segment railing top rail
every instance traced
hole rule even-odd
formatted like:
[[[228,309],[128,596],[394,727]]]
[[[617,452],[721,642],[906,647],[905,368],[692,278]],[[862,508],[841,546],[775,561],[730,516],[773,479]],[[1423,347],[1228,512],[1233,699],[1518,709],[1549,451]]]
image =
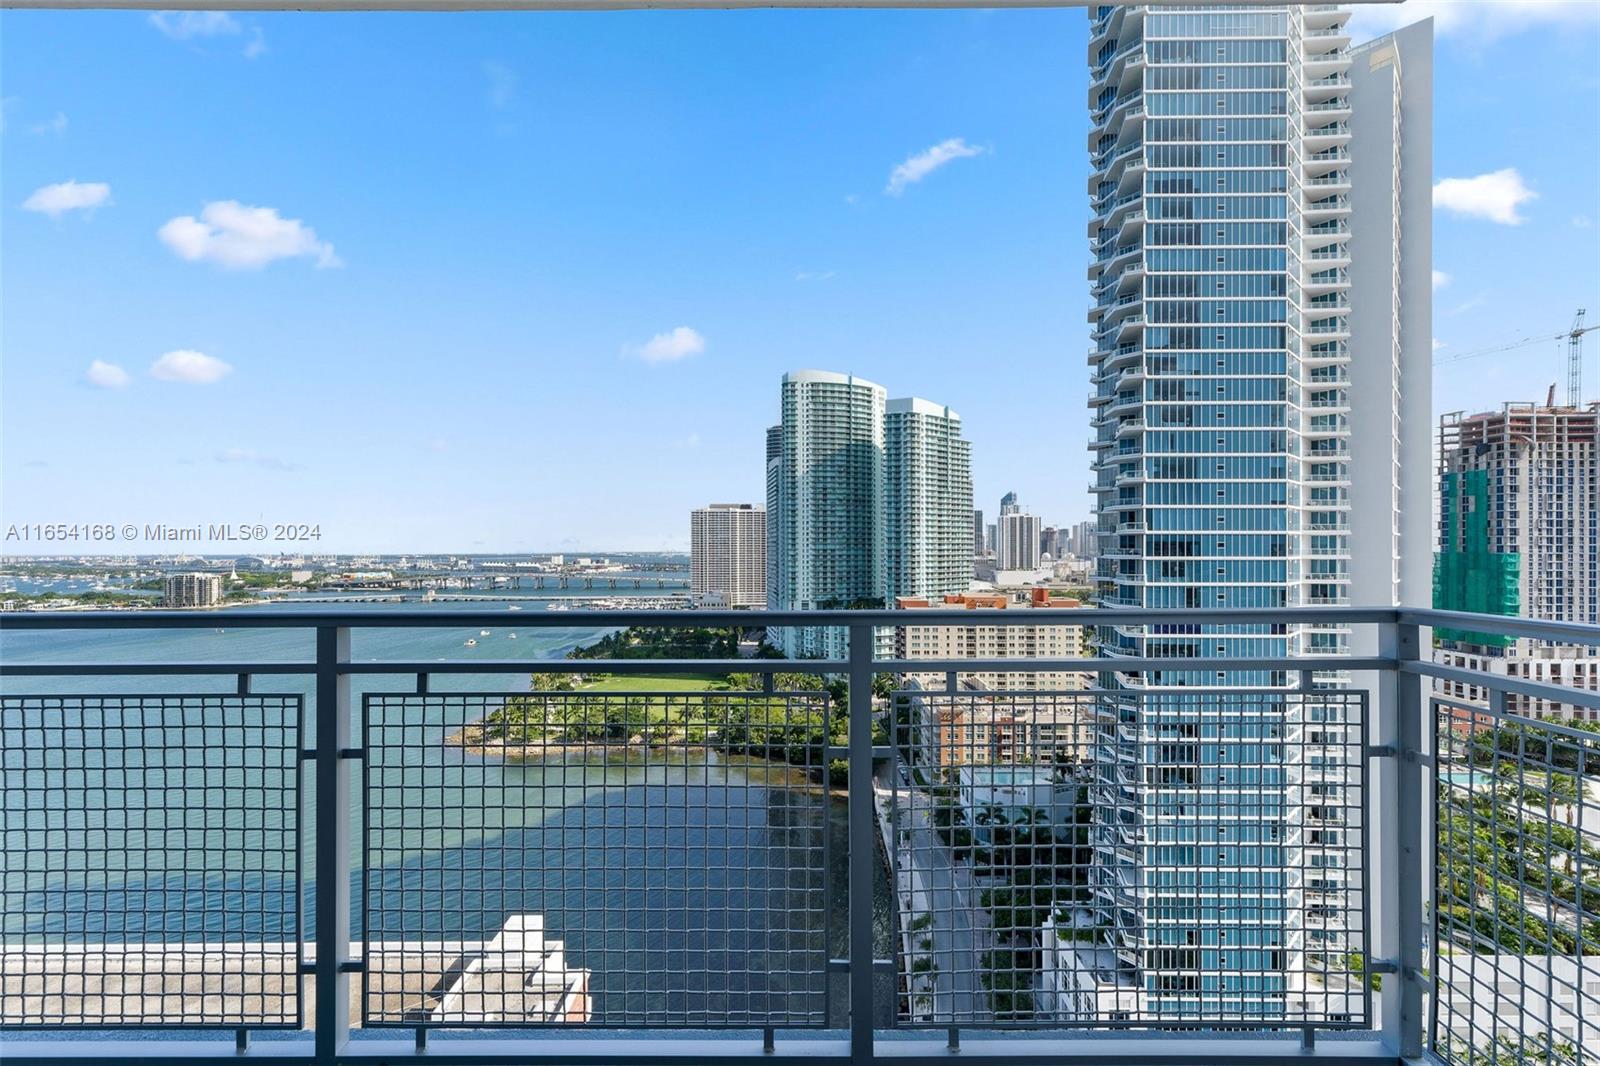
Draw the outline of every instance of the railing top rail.
[[[1550,717],[1541,718],[1481,705],[1447,695],[1433,694],[1430,698],[1436,709],[1470,716],[1483,725],[1498,728],[1516,727],[1536,730],[1588,745],[1600,745],[1600,734]],[[1537,682],[1523,682],[1498,676],[1485,686],[1481,675],[1457,668],[1442,667],[1428,663],[1418,663],[1404,671],[1427,677],[1483,685],[1488,689],[1515,693],[1591,709],[1600,709],[1600,693]]]
[[[1499,691],[1600,711],[1600,693],[1558,683],[1536,681],[1500,674],[1446,665],[1424,660],[1417,660],[1400,665],[1403,671],[1490,691]],[[1457,698],[1445,700],[1451,705],[1467,710],[1477,711],[1481,709],[1469,701]]]
[[[1398,620],[1403,623],[1554,641],[1562,641],[1600,646],[1600,626],[1585,623],[1547,620],[1432,609],[1400,608]]]
[[[362,675],[579,673],[593,675],[843,673],[851,666],[848,660],[808,659],[478,659],[445,660],[358,660],[336,664],[338,674]],[[1284,672],[1393,669],[1395,659],[1340,656],[1225,658],[1119,657],[1046,659],[1007,657],[951,659],[871,659],[869,665],[879,673],[1032,673],[1182,671],[1280,671]],[[316,661],[70,662],[0,663],[0,677],[13,676],[279,675],[311,674],[319,670]]]
[[[632,626],[706,628],[980,625],[1013,626],[1064,625],[1086,626],[1199,625],[1410,624],[1600,646],[1600,625],[1419,608],[1308,605],[1295,607],[1238,609],[1074,608],[1037,609],[943,608],[788,611],[695,610],[691,609],[528,612],[514,616],[517,628],[610,629]],[[311,629],[334,627],[357,629],[402,628],[430,629],[503,625],[511,619],[505,611],[440,611],[423,608],[386,611],[313,610],[256,610],[240,607],[216,610],[21,611],[0,613],[0,630]]]
[[[800,673],[815,674],[844,673],[849,661],[820,659],[569,659],[565,658],[520,660],[463,658],[450,660],[364,660],[336,663],[333,671],[340,675],[497,674],[578,673],[589,675],[756,674]],[[0,677],[77,676],[126,677],[134,676],[310,675],[319,671],[319,664],[313,660],[286,661],[93,662],[60,662],[0,663]]]
[[[726,627],[821,627],[933,625],[1112,625],[1193,624],[1223,625],[1392,623],[1397,620],[1397,609],[1385,607],[1308,606],[1279,608],[1219,609],[1072,608],[1036,609],[946,609],[942,608],[786,611],[693,610],[689,609],[526,612],[513,616],[517,628]],[[254,610],[244,607],[215,610],[29,611],[0,613],[0,630],[252,628],[291,629],[327,627],[364,628],[447,628],[504,625],[513,619],[504,611],[441,611],[428,609],[383,611]],[[1475,619],[1475,629],[1495,629],[1493,617],[1463,616]]]

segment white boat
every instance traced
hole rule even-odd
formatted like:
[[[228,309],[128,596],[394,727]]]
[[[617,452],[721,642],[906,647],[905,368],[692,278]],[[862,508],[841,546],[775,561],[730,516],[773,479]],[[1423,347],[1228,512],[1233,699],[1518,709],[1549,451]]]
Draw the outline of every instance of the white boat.
[[[489,636],[491,631],[487,629],[481,629],[479,636]]]
[[[513,640],[517,639],[517,635],[514,631],[508,635],[508,639],[512,639]]]
[[[473,647],[477,645],[477,640],[473,638],[469,638],[464,642],[464,646]]]

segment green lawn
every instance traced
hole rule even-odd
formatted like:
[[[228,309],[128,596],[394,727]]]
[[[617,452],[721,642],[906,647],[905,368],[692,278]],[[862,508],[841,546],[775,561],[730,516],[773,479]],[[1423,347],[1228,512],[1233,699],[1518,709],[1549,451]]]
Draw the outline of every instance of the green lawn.
[[[735,747],[751,743],[783,749],[793,745],[797,753],[789,761],[806,761],[811,753],[801,751],[801,745],[820,743],[826,694],[818,691],[813,705],[792,705],[784,696],[765,698],[758,692],[731,688],[724,677],[708,674],[605,676],[570,692],[537,692],[511,697],[503,708],[491,713],[485,723],[489,736],[526,740],[544,737],[621,740],[641,734],[701,742],[716,732]]]
[[[714,692],[731,691],[725,679],[719,675],[696,674],[676,674],[672,675],[639,675],[609,676],[581,685],[579,692]]]

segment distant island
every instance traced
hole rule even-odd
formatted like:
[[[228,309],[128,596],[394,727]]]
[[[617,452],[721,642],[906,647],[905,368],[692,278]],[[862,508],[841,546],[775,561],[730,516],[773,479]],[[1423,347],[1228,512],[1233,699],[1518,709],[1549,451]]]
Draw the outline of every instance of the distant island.
[[[214,608],[243,606],[319,593],[327,595],[402,598],[418,593],[453,594],[590,590],[599,593],[657,591],[664,596],[686,596],[689,582],[687,556],[670,553],[614,555],[569,555],[556,553],[536,556],[471,555],[85,556],[0,556],[0,608],[7,611],[160,609],[165,606],[162,594],[166,577],[186,573],[212,573],[222,580],[222,596]]]

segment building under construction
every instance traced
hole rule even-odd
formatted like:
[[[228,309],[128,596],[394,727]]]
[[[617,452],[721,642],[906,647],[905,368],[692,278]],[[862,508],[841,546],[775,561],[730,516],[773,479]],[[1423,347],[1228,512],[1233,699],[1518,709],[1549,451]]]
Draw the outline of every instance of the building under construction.
[[[1437,608],[1590,623],[1600,622],[1600,404],[1564,406],[1509,403],[1500,412],[1444,415],[1439,428],[1439,550],[1435,562],[1433,603]],[[1600,657],[1590,649],[1439,629],[1442,660],[1536,680],[1600,690]],[[1571,709],[1523,699],[1518,711],[1564,715]]]

